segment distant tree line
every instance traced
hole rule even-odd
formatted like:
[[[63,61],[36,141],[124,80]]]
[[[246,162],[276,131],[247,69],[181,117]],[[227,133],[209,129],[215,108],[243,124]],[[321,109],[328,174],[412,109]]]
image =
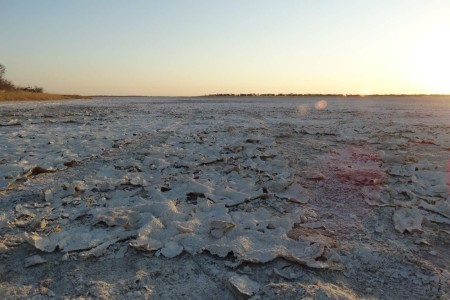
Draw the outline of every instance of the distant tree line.
[[[320,94],[308,93],[306,94],[288,93],[289,94],[279,93],[278,94],[272,93],[263,94],[249,93],[248,94],[244,93],[237,94],[231,93],[219,93],[215,94],[211,94],[200,96],[201,97],[370,97],[379,97],[394,96],[398,97],[417,96],[449,96],[445,94],[371,94],[367,95],[359,94]]]
[[[27,91],[32,92],[41,93],[44,91],[42,87],[35,86],[33,87],[30,86],[26,87],[16,87],[11,81],[7,80],[4,76],[6,72],[6,68],[4,65],[0,64],[0,90],[7,91]]]
[[[301,97],[322,96],[345,96],[347,95],[339,94],[302,94],[290,93],[286,94],[284,93],[277,93],[279,94],[273,93],[258,94],[256,93],[241,93],[237,94],[231,93],[219,93],[217,94],[212,94],[202,96],[204,97]],[[353,95],[349,95],[347,96],[351,96]]]

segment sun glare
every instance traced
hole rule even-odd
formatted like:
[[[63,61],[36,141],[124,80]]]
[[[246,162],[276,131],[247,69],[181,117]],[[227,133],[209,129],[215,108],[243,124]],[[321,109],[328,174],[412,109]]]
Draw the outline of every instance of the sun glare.
[[[321,110],[325,109],[328,105],[327,101],[323,100],[321,100],[315,103],[315,107],[317,110]]]
[[[371,90],[369,89],[364,89],[360,91],[359,94],[361,97],[370,96],[372,94],[373,94]]]
[[[417,43],[413,49],[411,57],[411,65],[413,69],[414,76],[421,86],[432,93],[450,94],[450,39],[448,38],[450,35],[450,24],[449,26],[437,28],[430,32],[424,37],[418,40]]]

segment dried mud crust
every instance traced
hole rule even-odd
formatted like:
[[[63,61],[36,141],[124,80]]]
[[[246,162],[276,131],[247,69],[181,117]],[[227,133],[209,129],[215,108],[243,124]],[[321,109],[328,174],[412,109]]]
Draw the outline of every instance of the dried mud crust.
[[[395,138],[390,150],[384,143],[373,142],[353,136],[350,141],[336,146],[336,139],[332,137],[320,137],[320,147],[312,149],[309,156],[302,150],[303,160],[293,159],[298,151],[299,143],[294,141],[302,139],[301,145],[315,142],[305,130],[293,130],[291,137],[297,136],[297,139],[279,139],[283,154],[290,159],[291,165],[305,168],[304,160],[315,161],[301,173],[302,185],[315,191],[314,200],[309,203],[311,208],[320,213],[319,217],[322,221],[315,229],[301,228],[298,223],[290,233],[294,237],[305,235],[315,239],[320,235],[338,242],[343,259],[348,262],[344,274],[367,291],[377,291],[375,295],[381,298],[400,297],[409,298],[447,298],[449,286],[447,265],[450,260],[449,252],[443,248],[448,247],[450,240],[448,235],[449,215],[448,178],[446,173],[445,164],[448,159],[448,149],[431,141],[417,142],[414,132],[400,128],[394,128],[400,132],[407,132],[411,134]],[[434,279],[434,284],[423,285],[421,281],[423,274],[427,274],[430,284]],[[370,133],[378,139],[388,139],[382,134]],[[443,135],[449,133],[448,127],[444,127]],[[392,130],[392,125],[382,129]],[[426,208],[431,207],[432,214]]]
[[[3,124],[14,124],[1,133],[7,142],[0,160],[3,172],[0,211],[0,292],[6,297],[170,298],[219,299],[316,298],[346,299],[369,298],[392,299],[436,299],[448,297],[449,229],[447,169],[450,128],[444,124],[426,124],[427,113],[419,113],[405,109],[366,112],[370,105],[355,110],[338,101],[324,110],[314,110],[314,102],[298,103],[293,99],[278,103],[209,103],[202,101],[135,102],[125,106],[114,100],[108,105],[98,102],[31,109],[25,105],[0,109]],[[312,109],[305,115],[305,105]],[[406,115],[411,124],[404,124]]]

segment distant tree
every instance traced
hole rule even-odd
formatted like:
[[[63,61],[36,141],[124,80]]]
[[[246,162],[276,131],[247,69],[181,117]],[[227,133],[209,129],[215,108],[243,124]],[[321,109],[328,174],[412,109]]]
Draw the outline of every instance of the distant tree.
[[[0,64],[0,90],[9,90],[14,89],[14,85],[9,81],[7,80],[3,77],[6,72],[6,68],[4,65]]]
[[[3,77],[6,71],[6,69],[4,65],[0,64],[0,78],[4,78]]]
[[[34,92],[37,93],[43,93],[43,91],[44,91],[42,87],[35,86],[33,89]]]

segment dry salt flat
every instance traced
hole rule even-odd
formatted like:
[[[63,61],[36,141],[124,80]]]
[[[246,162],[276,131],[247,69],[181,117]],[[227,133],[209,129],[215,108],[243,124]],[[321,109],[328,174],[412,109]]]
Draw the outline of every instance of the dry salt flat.
[[[77,101],[1,104],[0,112],[0,297],[6,298],[185,299],[450,299],[450,229],[450,97],[282,98],[111,98]]]

